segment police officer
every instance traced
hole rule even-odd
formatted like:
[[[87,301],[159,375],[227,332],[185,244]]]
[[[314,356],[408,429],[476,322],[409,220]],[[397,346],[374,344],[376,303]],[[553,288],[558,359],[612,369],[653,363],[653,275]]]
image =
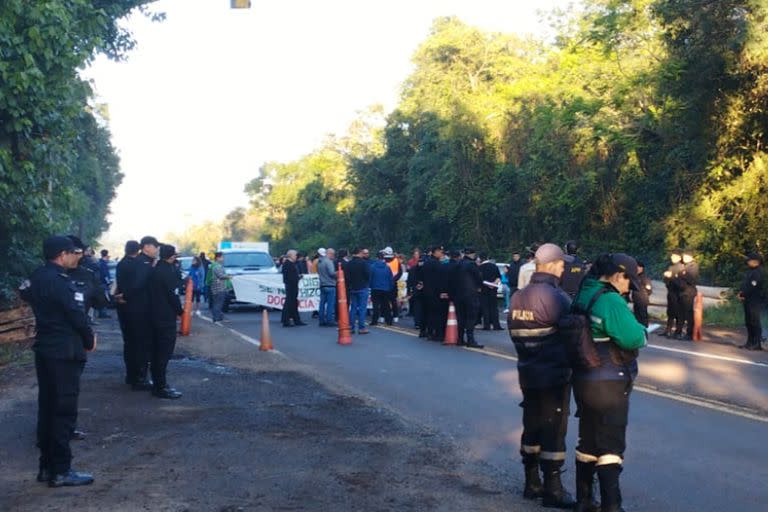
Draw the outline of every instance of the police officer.
[[[474,336],[475,324],[480,306],[480,291],[483,279],[477,263],[477,255],[474,248],[469,247],[464,249],[463,258],[459,258],[454,270],[453,286],[451,286],[451,295],[456,308],[458,331],[458,344],[474,348],[483,348],[483,345],[477,343]]]
[[[78,251],[79,257],[78,265],[73,269],[68,270],[69,277],[84,297],[83,305],[85,314],[90,318],[89,313],[92,308],[101,309],[107,307],[107,301],[104,287],[101,281],[101,274],[97,264],[90,258],[86,256],[87,245],[83,243],[81,239],[73,235],[66,236],[72,241]]]
[[[678,284],[679,312],[677,326],[675,332],[675,338],[689,341],[693,341],[694,313],[694,301],[697,294],[697,284],[699,277],[699,268],[693,257],[692,252],[688,251],[684,251],[682,255],[682,261],[683,267],[678,276]],[[683,324],[685,324],[685,334],[683,334]]]
[[[591,333],[599,360],[599,366],[591,367],[578,363],[574,365],[573,382],[579,420],[579,441],[576,450],[576,476],[578,505],[575,510],[582,511],[620,512],[622,501],[619,478],[622,468],[629,409],[629,399],[638,370],[637,350],[646,345],[646,331],[629,310],[624,298],[631,290],[639,290],[640,284],[636,260],[625,254],[616,253],[601,255],[594,264],[574,301],[574,311],[589,312]],[[601,504],[599,510],[594,503],[592,492],[595,471],[600,483]]]
[[[512,296],[508,318],[509,333],[518,354],[518,374],[523,397],[523,430],[521,444],[521,453],[525,470],[524,498],[531,499],[542,497],[544,507],[571,508],[576,503],[562,485],[560,475],[566,456],[565,440],[571,390],[570,382],[571,372],[567,348],[558,330],[558,323],[569,311],[570,299],[559,286],[565,263],[572,260],[557,245],[549,243],[540,246],[535,253],[536,271],[532,274],[530,283]],[[539,473],[540,465],[544,475],[543,487]]]
[[[481,288],[480,297],[483,322],[483,330],[503,330],[500,325],[497,300],[497,294],[499,288],[483,284]],[[501,274],[496,264],[488,258],[487,254],[480,253],[479,258],[481,262],[479,269],[482,281],[495,284],[500,286],[501,280]]]
[[[448,309],[446,275],[443,268],[442,260],[445,255],[444,248],[438,244],[432,248],[432,253],[425,263],[423,269],[424,294],[427,304],[427,337],[433,341],[443,341]]]
[[[763,261],[762,256],[758,253],[748,253],[746,263],[748,268],[742,285],[738,294],[738,298],[743,302],[745,317],[745,322],[748,334],[748,338],[746,344],[739,347],[748,350],[762,350],[762,337],[761,314],[764,307],[766,297],[765,280],[764,272],[762,266]]]
[[[683,271],[682,256],[681,251],[675,249],[670,255],[671,264],[663,275],[663,281],[667,289],[667,322],[665,330],[660,335],[666,337],[673,337],[675,328],[679,320],[680,315],[679,280],[679,274]]]
[[[132,353],[133,345],[129,340],[130,331],[127,325],[128,317],[126,310],[126,305],[123,294],[123,289],[131,279],[133,265],[140,249],[139,241],[131,240],[126,242],[124,252],[124,256],[118,263],[116,267],[116,275],[115,300],[118,320],[124,342],[123,355],[126,371],[125,384],[132,384],[134,377],[138,371],[134,366],[136,359],[135,355]]]
[[[171,245],[161,245],[159,253],[159,260],[150,275],[149,282],[152,328],[154,333],[151,357],[151,370],[153,382],[153,388],[152,393],[155,397],[167,399],[177,399],[181,397],[181,393],[167,385],[166,374],[167,366],[175,347],[177,327],[176,320],[183,312],[177,291],[178,287],[178,278],[175,266],[177,256],[175,247]]]
[[[425,257],[421,255],[415,265],[411,266],[408,270],[408,275],[406,284],[408,296],[410,297],[410,302],[412,309],[412,313],[414,320],[414,327],[420,330],[419,337],[425,337],[426,330],[424,325],[423,284],[422,274]]]
[[[633,290],[631,294],[631,300],[633,304],[633,310],[636,318],[643,326],[648,327],[649,323],[648,310],[649,303],[652,292],[652,284],[651,280],[645,272],[645,266],[643,262],[639,261],[637,263],[638,268],[639,286],[638,290]]]
[[[149,236],[145,236],[140,241],[140,253],[135,259],[132,265],[128,280],[121,289],[125,303],[126,323],[129,333],[128,339],[130,342],[133,361],[132,367],[135,372],[129,379],[133,390],[138,391],[152,391],[152,384],[148,378],[148,370],[154,335],[151,320],[151,306],[149,286],[149,278],[156,263],[160,245],[156,238]]]
[[[577,242],[573,240],[568,240],[565,245],[565,252],[573,258],[573,261],[565,264],[565,269],[561,281],[561,288],[573,299],[578,291],[582,281],[586,273],[586,263],[577,254],[579,247]]]
[[[96,337],[89,326],[84,311],[85,297],[70,279],[67,270],[76,268],[80,257],[72,241],[66,237],[54,236],[44,240],[43,249],[46,264],[34,272],[21,291],[22,298],[30,303],[35,316],[37,333],[33,347],[38,384],[38,408],[37,441],[40,452],[38,482],[48,482],[49,487],[75,486],[88,485],[94,481],[92,475],[71,470],[70,438],[76,424],[80,377],[86,361],[86,352],[95,349]]]

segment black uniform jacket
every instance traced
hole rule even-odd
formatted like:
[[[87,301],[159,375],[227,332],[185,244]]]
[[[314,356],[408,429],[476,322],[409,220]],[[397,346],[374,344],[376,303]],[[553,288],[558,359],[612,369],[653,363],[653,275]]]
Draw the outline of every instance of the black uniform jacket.
[[[149,280],[153,268],[154,260],[142,252],[134,259],[134,263],[130,267],[129,279],[124,283],[120,285],[126,302],[125,310],[134,313],[139,313],[150,314],[151,304],[149,285]]]
[[[692,262],[684,265],[682,270],[678,276],[679,294],[689,297],[694,297],[697,293],[697,289],[696,285],[699,278],[699,268],[697,262]]]
[[[632,302],[636,304],[643,305],[648,305],[650,296],[652,292],[652,282],[650,278],[644,273],[639,276],[640,280],[641,286],[639,290],[633,290],[631,296]]]
[[[480,273],[483,281],[494,282],[498,279],[501,279],[501,274],[496,264],[487,260],[486,262],[479,266]],[[481,289],[483,293],[490,295],[497,295],[497,288],[493,288],[483,285]]]
[[[668,272],[671,272],[671,277],[664,276],[663,281],[667,288],[669,293],[678,293],[680,290],[680,282],[679,275],[683,270],[685,266],[681,263],[677,263],[675,264],[671,264],[668,268]]]
[[[149,285],[151,305],[151,314],[153,322],[158,325],[163,324],[175,324],[177,316],[181,315],[183,311],[179,298],[176,292],[178,285],[178,278],[175,267],[166,261],[160,260],[152,270],[149,280]]]
[[[446,293],[448,288],[446,281],[447,276],[443,268],[443,264],[435,258],[430,256],[425,262],[422,271],[423,282],[424,286],[423,291],[425,296],[437,299],[441,293]]]
[[[483,279],[480,269],[474,260],[465,257],[465,258],[458,263],[454,273],[454,286],[452,286],[452,297],[459,300],[467,299],[477,297],[482,284]]]
[[[521,388],[538,388],[556,386],[567,383],[571,376],[571,368],[566,345],[557,328],[559,320],[569,312],[571,301],[565,292],[559,288],[559,279],[551,274],[537,272],[533,274],[529,285],[515,293],[511,298],[508,325],[510,336],[515,345],[518,355],[518,370]]]
[[[423,262],[421,261],[409,269],[406,285],[407,285],[408,294],[414,297],[420,297],[422,294],[422,289],[417,285],[421,284],[423,289],[423,281],[422,277],[423,269]]]
[[[296,287],[300,279],[300,272],[297,263],[289,260],[286,260],[283,265],[281,270],[283,278],[283,282],[286,287]]]
[[[107,302],[103,285],[100,279],[100,272],[97,267],[95,271],[91,265],[82,259],[79,265],[74,269],[67,271],[70,279],[84,296],[84,301],[83,305],[85,310],[91,307],[102,308],[107,306]]]
[[[64,268],[49,262],[31,275],[29,286],[21,292],[21,297],[31,305],[36,319],[36,340],[32,348],[39,355],[55,359],[86,361],[85,349],[93,349],[94,335],[88,324],[82,305],[84,299],[83,294],[70,279]]]
[[[586,275],[586,266],[584,262],[581,258],[575,256],[573,262],[569,263],[566,262],[563,274],[561,280],[561,288],[573,299],[579,290],[581,283]]]
[[[362,258],[354,257],[348,263],[345,271],[347,274],[345,277],[350,290],[362,290],[370,288],[370,263]]]
[[[746,274],[744,281],[740,289],[740,292],[743,296],[745,300],[751,303],[765,301],[765,281],[764,272],[762,267],[758,267],[753,269],[749,269]]]
[[[127,288],[127,284],[132,280],[133,265],[136,261],[136,257],[124,256],[118,263],[116,267],[116,294],[123,293]]]

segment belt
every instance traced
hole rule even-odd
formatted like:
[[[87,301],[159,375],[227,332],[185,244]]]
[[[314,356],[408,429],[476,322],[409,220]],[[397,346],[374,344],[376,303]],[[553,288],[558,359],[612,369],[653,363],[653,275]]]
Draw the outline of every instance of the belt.
[[[522,338],[531,337],[541,337],[556,333],[557,329],[554,327],[548,327],[544,328],[522,329],[509,329],[509,332],[512,337],[518,337]]]

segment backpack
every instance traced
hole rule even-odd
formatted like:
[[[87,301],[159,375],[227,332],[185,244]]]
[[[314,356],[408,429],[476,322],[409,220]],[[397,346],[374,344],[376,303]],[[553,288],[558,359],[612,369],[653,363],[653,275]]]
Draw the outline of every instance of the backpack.
[[[593,338],[591,324],[591,311],[598,298],[608,290],[604,288],[597,291],[590,301],[585,310],[575,306],[572,313],[563,317],[559,322],[559,329],[564,338],[572,366],[593,369],[601,367],[601,359],[599,355]]]

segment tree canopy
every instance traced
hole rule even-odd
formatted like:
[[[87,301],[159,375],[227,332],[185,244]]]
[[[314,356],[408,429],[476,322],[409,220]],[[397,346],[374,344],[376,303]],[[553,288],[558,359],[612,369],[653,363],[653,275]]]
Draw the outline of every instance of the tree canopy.
[[[660,265],[669,249],[683,247],[697,251],[706,276],[725,282],[734,278],[746,251],[765,248],[766,218],[766,117],[768,110],[768,5],[762,0],[585,0],[580,11],[554,16],[558,34],[553,43],[482,31],[453,18],[435,19],[430,35],[413,54],[414,70],[404,83],[399,105],[385,116],[366,113],[343,139],[331,139],[311,154],[292,162],[265,164],[246,189],[253,202],[241,217],[259,220],[237,234],[272,240],[278,252],[292,245],[308,250],[327,245],[409,246],[434,243],[477,245],[502,258],[532,242],[579,239],[590,255],[602,250],[624,250]]]
[[[131,35],[119,25],[119,20],[152,0],[51,0],[30,2],[25,0],[4,0],[0,5],[0,202],[4,210],[0,220],[0,257],[4,262],[0,283],[0,306],[12,300],[14,287],[40,260],[42,239],[53,233],[71,232],[91,241],[107,228],[106,216],[116,188],[122,179],[117,152],[111,145],[105,106],[97,103],[89,84],[79,76],[79,70],[100,52],[119,60],[135,46]]]

